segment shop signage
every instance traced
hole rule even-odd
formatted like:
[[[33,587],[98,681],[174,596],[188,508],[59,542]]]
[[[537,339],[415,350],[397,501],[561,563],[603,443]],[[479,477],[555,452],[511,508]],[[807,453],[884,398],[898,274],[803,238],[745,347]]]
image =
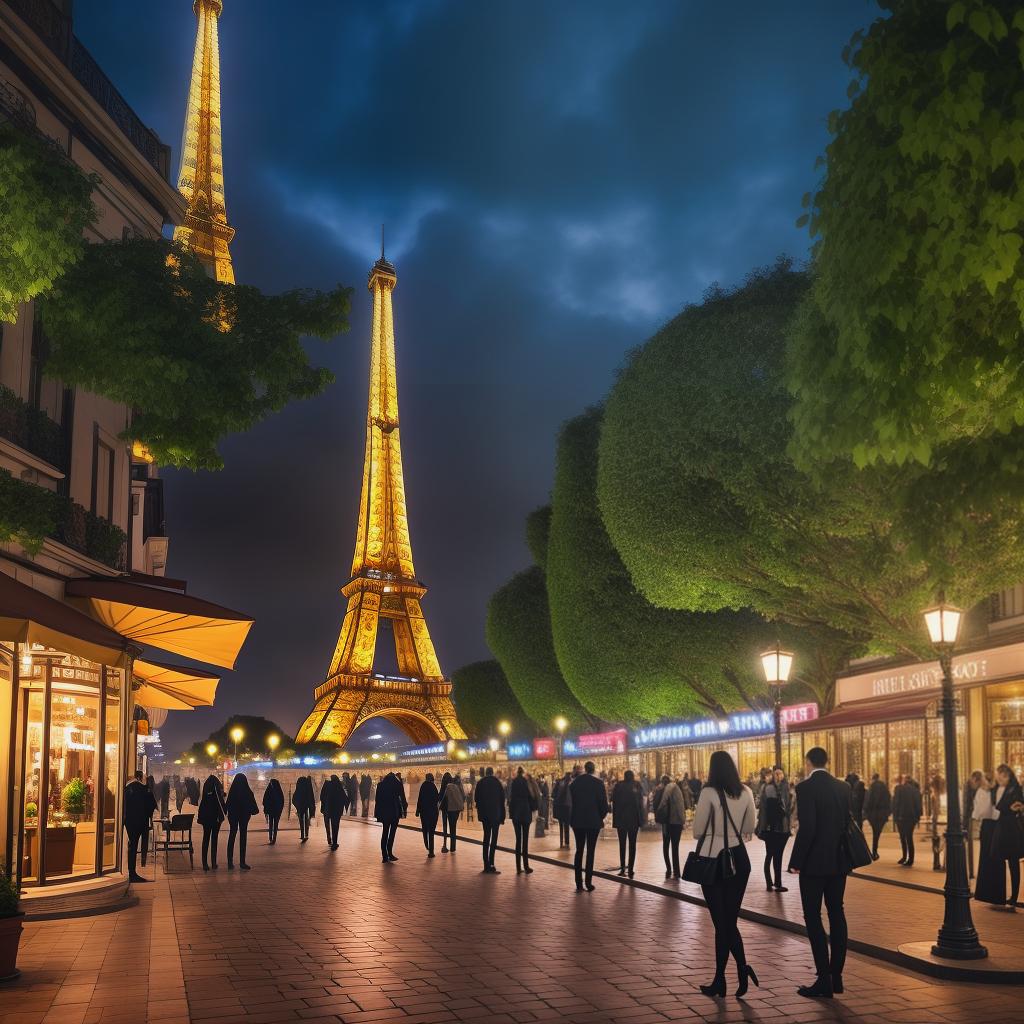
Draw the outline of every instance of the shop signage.
[[[405,759],[415,758],[420,759],[427,757],[434,757],[446,754],[446,747],[444,743],[438,743],[432,745],[408,749],[401,751],[399,756]]]
[[[533,740],[533,754],[534,758],[539,760],[554,759],[557,755],[557,742],[552,738],[542,738]]]
[[[628,744],[628,731],[623,729],[601,733],[580,735],[574,739],[567,738],[564,742],[564,753],[571,756],[614,754],[625,754]]]
[[[742,712],[731,715],[726,719],[707,719],[703,720],[661,723],[637,730],[632,735],[632,746],[639,749],[711,741],[724,738],[738,738],[769,734],[774,731],[774,719],[771,710]],[[784,725],[814,719],[818,714],[817,704],[805,704],[782,708],[782,720]]]
[[[510,742],[507,747],[507,753],[510,760],[530,760],[533,756],[533,745],[529,742]]]
[[[818,706],[815,702],[781,708],[781,717],[783,728],[787,727],[788,725],[809,722],[817,719],[819,714]]]
[[[837,704],[842,705],[859,701],[911,693],[923,690],[939,689],[941,685],[941,670],[937,661],[895,667],[889,667],[837,680]],[[967,653],[953,657],[954,686],[968,686],[1024,675],[1024,642],[1002,647]]]

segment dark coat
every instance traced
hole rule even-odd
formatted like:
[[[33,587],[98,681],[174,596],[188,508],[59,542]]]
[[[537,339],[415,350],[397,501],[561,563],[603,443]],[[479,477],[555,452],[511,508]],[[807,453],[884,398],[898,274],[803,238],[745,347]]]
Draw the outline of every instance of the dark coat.
[[[255,797],[244,775],[238,774],[233,780],[225,802],[226,809],[229,822],[248,821],[251,816],[260,813]]]
[[[436,825],[439,815],[439,791],[436,785],[432,780],[427,780],[420,786],[415,813],[428,826],[432,824]]]
[[[316,806],[316,799],[311,776],[300,776],[296,782],[291,801],[296,810],[300,814],[307,812],[311,817],[315,816]]]
[[[279,817],[283,812],[285,804],[285,798],[280,782],[276,779],[271,779],[264,793],[262,800],[262,806],[264,814],[270,817]]]
[[[835,778],[825,770],[814,772],[796,787],[799,826],[794,843],[789,867],[811,876],[830,876],[847,874],[851,869],[843,840],[846,835],[851,815],[851,788],[846,782]]]
[[[559,821],[569,821],[571,809],[571,802],[569,788],[570,782],[564,778],[555,781],[552,794],[553,806],[553,817]]]
[[[852,809],[854,817],[859,821],[864,818],[864,811],[866,799],[866,788],[864,782],[859,779],[855,782],[851,783],[852,803]]]
[[[1015,779],[1011,779],[1004,792],[1002,797],[995,806],[1000,815],[996,821],[993,842],[993,853],[997,857],[1009,860],[1018,860],[1024,857],[1024,835],[1021,830],[1021,823],[1016,813],[1010,809],[1014,803],[1024,802],[1024,794]]]
[[[606,787],[602,781],[591,774],[582,774],[573,779],[569,786],[569,793],[571,802],[570,819],[570,827],[585,829],[601,829],[609,809]]]
[[[538,808],[538,803],[525,776],[517,776],[512,781],[509,787],[508,809],[511,820],[516,823],[530,825],[533,814]]]
[[[483,822],[500,825],[506,820],[504,789],[499,779],[494,774],[480,779],[475,788],[474,801],[479,819]]]
[[[376,820],[383,823],[394,823],[407,815],[408,806],[402,783],[394,773],[388,773],[377,785],[376,796],[374,810]]]
[[[370,775],[365,774],[360,778],[359,785],[359,793],[363,800],[368,800],[371,794],[372,788],[372,779]]]
[[[894,792],[892,802],[892,812],[894,821],[917,824],[921,819],[923,812],[923,804],[921,790],[912,783],[908,782],[897,786]]]
[[[876,828],[880,829],[892,814],[892,799],[888,788],[885,782],[880,779],[872,782],[868,788],[863,808],[864,817]]]
[[[354,775],[350,775],[347,781],[344,780],[348,798],[348,806],[353,807],[357,804],[359,793],[359,785],[358,781]]]
[[[197,818],[200,825],[207,827],[217,826],[224,821],[227,813],[220,784],[215,777],[211,776],[204,784],[200,801],[198,805]]]
[[[613,789],[611,801],[613,818],[613,827],[630,830],[638,830],[642,825],[645,817],[643,793],[639,784],[635,782],[629,783],[624,780],[616,783]]]
[[[124,794],[124,826],[129,833],[142,832],[148,828],[152,815],[157,809],[157,803],[151,791],[142,782],[132,779],[126,786]]]
[[[322,812],[326,816],[343,814],[348,807],[349,799],[346,789],[342,780],[333,776],[325,783],[321,793],[321,802]]]

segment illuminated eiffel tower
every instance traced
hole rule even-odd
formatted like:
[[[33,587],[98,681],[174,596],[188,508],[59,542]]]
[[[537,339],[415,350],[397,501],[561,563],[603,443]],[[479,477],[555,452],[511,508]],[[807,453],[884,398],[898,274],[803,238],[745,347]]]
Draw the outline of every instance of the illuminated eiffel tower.
[[[197,31],[192,75],[183,135],[178,189],[188,202],[185,222],[175,228],[174,239],[195,254],[218,282],[235,283],[229,247],[235,232],[228,224],[225,202],[221,128],[221,103],[218,23],[223,7],[223,0],[194,0],[194,9],[197,19]]]
[[[465,738],[451,699],[452,684],[441,672],[420,602],[427,590],[415,576],[408,524],[401,452],[391,294],[397,282],[395,268],[386,260],[383,253],[370,272],[368,286],[373,296],[373,310],[369,391],[364,463],[356,542],[349,583],[341,591],[349,603],[326,681],[314,690],[315,706],[297,734],[300,742],[322,739],[343,744],[357,727],[372,718],[383,717],[397,724],[416,743]],[[389,620],[394,635],[399,675],[389,676],[373,671],[377,634],[381,618]]]

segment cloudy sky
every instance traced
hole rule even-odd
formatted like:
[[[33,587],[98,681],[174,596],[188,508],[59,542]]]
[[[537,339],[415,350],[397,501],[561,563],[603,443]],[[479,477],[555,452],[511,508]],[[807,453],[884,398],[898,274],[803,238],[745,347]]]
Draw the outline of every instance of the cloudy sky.
[[[430,590],[425,607],[444,670],[488,655],[482,632],[488,595],[527,562],[522,518],[550,492],[557,427],[606,393],[625,354],[713,282],[732,283],[782,253],[805,256],[807,237],[793,226],[826,139],[826,114],[844,103],[848,74],[839,56],[849,36],[879,13],[872,0],[372,0],[226,0],[220,27],[226,186],[236,277],[268,290],[346,283],[355,287],[351,332],[330,343],[311,342],[312,357],[338,377],[322,397],[295,406],[222,445],[228,468],[219,473],[166,473],[171,575],[188,579],[191,592],[253,614],[257,622],[235,672],[226,674],[214,710],[172,716],[163,732],[170,751],[206,734],[232,712],[265,714],[293,731],[305,715],[334,649],[354,537],[365,415],[369,298],[365,285],[383,221],[400,281],[394,297],[407,490],[417,571]],[[175,177],[195,32],[190,0],[77,0],[76,31],[140,115],[172,146]]]

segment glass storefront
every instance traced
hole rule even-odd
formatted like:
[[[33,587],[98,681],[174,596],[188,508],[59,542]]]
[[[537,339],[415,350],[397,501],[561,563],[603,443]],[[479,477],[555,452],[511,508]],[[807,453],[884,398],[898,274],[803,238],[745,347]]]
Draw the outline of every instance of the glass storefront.
[[[1006,697],[998,696],[988,701],[988,716],[991,738],[991,763],[988,767],[993,769],[1000,764],[1008,764],[1019,778],[1024,774],[1024,697]]]

